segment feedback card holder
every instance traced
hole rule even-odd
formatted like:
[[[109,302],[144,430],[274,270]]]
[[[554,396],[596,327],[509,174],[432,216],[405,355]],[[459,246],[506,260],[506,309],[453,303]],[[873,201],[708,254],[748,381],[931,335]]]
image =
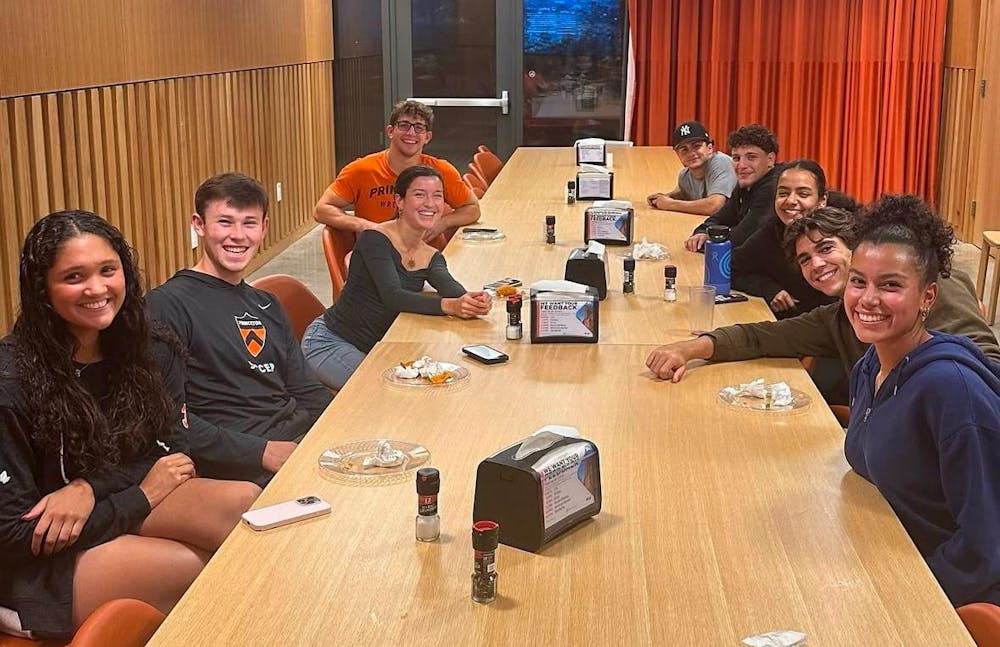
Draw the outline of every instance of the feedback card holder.
[[[606,245],[632,245],[633,236],[634,208],[624,208],[591,206],[585,210],[584,225],[584,243],[594,240]]]
[[[585,290],[580,292],[550,291],[539,291],[532,289],[530,293],[530,343],[597,343],[599,339],[599,297],[596,288],[586,286]]]

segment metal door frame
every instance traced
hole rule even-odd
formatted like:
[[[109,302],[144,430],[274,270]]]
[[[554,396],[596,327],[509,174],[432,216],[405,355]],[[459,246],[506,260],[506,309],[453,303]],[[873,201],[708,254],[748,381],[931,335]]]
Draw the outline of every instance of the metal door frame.
[[[509,114],[497,118],[497,137],[498,155],[505,159],[521,144],[523,136],[523,80],[520,73],[523,68],[523,0],[496,0],[496,48],[495,55],[497,79],[496,98],[504,90],[508,90]],[[403,98],[413,96],[412,53],[411,0],[381,0],[383,40],[383,79],[384,113],[388,115],[394,103]]]

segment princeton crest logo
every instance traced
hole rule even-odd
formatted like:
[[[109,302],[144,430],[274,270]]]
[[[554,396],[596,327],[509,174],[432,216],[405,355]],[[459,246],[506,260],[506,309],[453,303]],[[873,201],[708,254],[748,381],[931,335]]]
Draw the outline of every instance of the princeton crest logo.
[[[264,347],[266,340],[266,329],[261,321],[257,318],[245,312],[242,316],[234,317],[245,346],[253,357],[257,357]]]

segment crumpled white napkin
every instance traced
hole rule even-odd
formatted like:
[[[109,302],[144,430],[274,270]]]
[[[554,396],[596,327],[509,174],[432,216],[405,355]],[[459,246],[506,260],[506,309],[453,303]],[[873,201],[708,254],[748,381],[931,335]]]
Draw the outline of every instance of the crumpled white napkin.
[[[379,440],[373,455],[365,457],[362,464],[366,468],[375,466],[382,467],[393,467],[403,463],[405,455],[403,451],[393,448],[389,440]]]
[[[743,639],[742,642],[750,647],[796,647],[805,646],[806,634],[795,631],[773,631]]]
[[[633,247],[632,256],[637,260],[663,260],[669,258],[669,253],[666,248],[662,244],[654,242],[649,242],[647,238],[643,237],[641,242],[635,243]]]
[[[747,396],[758,398],[764,400],[765,408],[778,407],[789,407],[793,401],[791,389],[786,383],[780,382],[765,384],[764,378],[758,378],[750,382],[734,386],[725,387],[722,391],[734,397]]]

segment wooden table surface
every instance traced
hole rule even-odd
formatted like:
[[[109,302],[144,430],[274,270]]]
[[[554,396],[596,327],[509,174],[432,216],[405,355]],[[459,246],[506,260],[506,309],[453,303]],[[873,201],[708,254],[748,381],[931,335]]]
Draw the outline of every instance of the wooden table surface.
[[[456,237],[447,248],[446,257],[451,273],[469,290],[506,277],[517,277],[526,287],[538,280],[564,278],[566,260],[574,248],[583,247],[583,215],[590,202],[564,203],[565,180],[575,176],[573,150],[560,148],[518,149],[482,200],[482,224],[500,227],[506,238],[495,242],[465,241]],[[635,293],[622,295],[623,256],[631,247],[608,246],[609,296],[600,303],[600,343],[661,344],[690,337],[687,313],[688,287],[703,284],[704,254],[686,251],[682,244],[703,217],[658,211],[646,205],[645,198],[652,191],[672,188],[678,167],[676,156],[666,147],[640,148],[614,147],[616,199],[631,199],[635,212],[635,242],[645,238],[666,245],[671,257],[666,261],[636,261]],[[434,318],[404,312],[385,337],[385,341],[429,341],[498,344],[505,341],[506,314],[503,301],[497,301],[489,317],[463,322],[450,317]],[[763,300],[754,297],[748,302],[715,307],[715,326],[774,319]],[[663,301],[663,266],[669,262],[678,268],[677,303]],[[544,242],[543,223],[546,214],[556,215],[556,245],[549,245]],[[526,303],[521,314],[527,332],[528,310]],[[510,178],[525,178],[523,185]]]
[[[677,385],[653,379],[642,363],[653,346],[626,342],[592,345],[504,343],[454,321],[455,339],[467,343],[489,339],[512,357],[505,365],[484,366],[460,358],[458,343],[434,334],[421,341],[383,341],[373,351],[265,491],[257,507],[314,493],[332,503],[332,515],[261,533],[238,527],[153,638],[152,645],[331,644],[394,644],[737,645],[748,635],[779,629],[804,631],[811,646],[944,646],[974,644],[878,490],[850,471],[843,455],[843,433],[796,360],[763,360],[696,367]],[[469,600],[472,563],[470,524],[477,463],[546,424],[571,424],[601,449],[603,512],[533,554],[503,546],[498,551],[499,599],[485,607]],[[352,440],[391,438],[422,443],[441,472],[442,540],[428,545],[413,540],[416,492],[412,481],[378,487],[349,486],[326,475],[316,461],[323,450]],[[809,407],[782,415],[731,408],[716,397],[719,388],[759,377],[784,380],[812,397]],[[383,381],[382,371],[401,360],[425,354],[468,367],[469,379],[444,389],[397,387]],[[532,156],[521,150],[513,161]]]

